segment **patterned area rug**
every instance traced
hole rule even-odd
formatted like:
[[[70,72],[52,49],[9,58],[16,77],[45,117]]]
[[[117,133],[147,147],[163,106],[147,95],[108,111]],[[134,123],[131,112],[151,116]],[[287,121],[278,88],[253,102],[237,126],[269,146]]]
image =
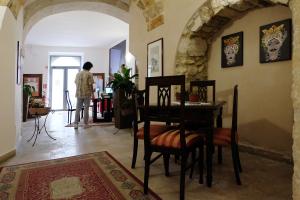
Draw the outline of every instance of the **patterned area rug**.
[[[17,200],[40,200],[51,199],[56,200],[60,199],[85,200],[123,200],[127,199],[140,200],[145,200],[160,199],[160,197],[150,190],[147,196],[143,194],[143,183],[132,174],[114,158],[107,152],[101,152],[53,160],[5,167],[3,167],[0,173],[0,200],[16,199]]]

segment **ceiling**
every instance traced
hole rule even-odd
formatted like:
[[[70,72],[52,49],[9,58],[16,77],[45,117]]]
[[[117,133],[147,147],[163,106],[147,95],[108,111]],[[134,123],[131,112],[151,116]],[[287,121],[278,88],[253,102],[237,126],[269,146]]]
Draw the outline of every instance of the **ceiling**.
[[[99,47],[104,48],[116,43],[127,38],[129,33],[129,25],[126,23],[114,17],[101,13],[89,11],[71,11],[52,15],[42,19],[42,20],[35,24],[29,32],[25,40],[25,44],[48,46],[78,47]]]

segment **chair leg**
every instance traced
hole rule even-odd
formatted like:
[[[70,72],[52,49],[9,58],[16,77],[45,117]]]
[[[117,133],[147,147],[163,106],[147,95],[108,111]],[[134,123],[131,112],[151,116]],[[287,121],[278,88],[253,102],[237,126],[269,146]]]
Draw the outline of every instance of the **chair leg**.
[[[241,185],[241,179],[240,181],[239,171],[238,162],[237,153],[236,144],[232,144],[231,150],[232,152],[232,158],[234,170],[235,175],[237,184],[240,185]]]
[[[203,184],[203,176],[204,166],[203,168],[204,164],[204,146],[202,143],[199,148],[199,164],[198,162],[199,168],[199,183],[202,184]]]
[[[70,120],[69,117],[70,119],[69,112],[71,111],[68,111],[68,122],[70,125]]]
[[[165,176],[167,176],[168,178],[169,174],[169,162],[170,154],[163,154],[163,158],[165,171]]]
[[[134,137],[133,152],[132,163],[131,168],[134,169],[135,167],[137,156],[138,143],[138,139],[135,137]]]
[[[69,121],[70,119],[69,123],[71,124],[72,118],[72,112],[74,111],[70,111],[70,117]]]
[[[151,156],[151,152],[145,152],[145,165],[144,180],[144,194],[148,194],[148,183],[149,179],[150,165]]]
[[[222,146],[220,145],[218,145],[218,164],[222,164],[222,159],[223,161],[222,156]]]
[[[182,155],[181,153],[181,163],[180,178],[180,200],[184,200],[185,194],[185,175],[186,163],[186,159],[187,155]]]
[[[236,145],[237,161],[238,161],[239,172],[242,172],[242,168],[240,160],[239,152],[238,147],[238,145]]]
[[[195,148],[192,152],[192,164],[190,172],[189,178],[192,179],[194,169],[194,165],[196,160],[196,150]]]

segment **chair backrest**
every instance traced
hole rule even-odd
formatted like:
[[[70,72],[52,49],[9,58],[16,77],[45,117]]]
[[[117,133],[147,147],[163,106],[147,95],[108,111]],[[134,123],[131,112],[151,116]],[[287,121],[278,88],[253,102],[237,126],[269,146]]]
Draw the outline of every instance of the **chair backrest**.
[[[238,112],[238,85],[235,85],[234,87],[233,102],[232,119],[231,137],[231,141],[236,142],[237,140],[237,126],[238,120],[237,122]]]
[[[72,109],[72,105],[69,95],[69,91],[67,90],[65,90],[65,95],[67,107],[68,110]]]
[[[149,135],[150,123],[152,121],[157,121],[169,123],[174,122],[180,123],[180,135],[181,147],[185,147],[184,126],[184,113],[185,105],[184,107],[185,79],[185,75],[180,75],[178,76],[172,76],[148,77],[146,78],[145,101],[145,133],[144,131],[145,136],[144,141],[145,139],[145,146],[150,145],[150,139]],[[172,93],[171,89],[175,87],[171,86],[180,86],[180,99],[179,112],[176,113],[172,112],[171,97]],[[156,96],[157,100],[156,105],[151,105],[150,107],[150,87],[157,90]],[[155,95],[153,96],[153,93],[151,93],[151,97],[155,98]]]
[[[214,103],[215,101],[215,80],[203,80],[199,81],[191,81],[190,84],[190,92],[193,92],[193,88],[196,87],[197,87],[197,91],[199,96],[199,100],[205,102],[206,102],[208,98],[207,97],[207,90],[209,86],[211,86],[213,90],[212,93],[212,98]]]
[[[134,133],[136,134],[138,130],[138,125],[139,123],[144,121],[144,117],[145,95],[145,90],[134,90],[132,94],[133,108],[133,125]]]

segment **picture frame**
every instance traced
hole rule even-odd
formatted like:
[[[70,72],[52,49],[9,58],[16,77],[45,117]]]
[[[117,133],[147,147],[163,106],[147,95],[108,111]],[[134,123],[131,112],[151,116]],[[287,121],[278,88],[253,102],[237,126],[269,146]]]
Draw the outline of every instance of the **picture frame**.
[[[287,19],[279,21],[270,24],[264,25],[259,27],[260,35],[260,63],[266,63],[290,60],[292,59],[292,23],[291,19]]]
[[[93,73],[94,84],[95,92],[97,95],[98,97],[98,93],[103,92],[105,87],[105,73]]]
[[[243,31],[235,33],[229,35],[223,36],[221,40],[222,43],[221,48],[221,67],[224,68],[240,66],[244,65],[243,64]]]
[[[16,74],[16,84],[19,85],[21,84],[21,48],[20,43],[21,42],[17,41],[17,54],[16,69],[17,67]]]
[[[36,90],[32,93],[32,97],[35,98],[42,98],[42,74],[23,74],[23,85],[29,85],[34,87],[35,89]]]
[[[163,38],[161,38],[159,39],[154,41],[147,44],[147,77],[163,76],[163,60]]]

